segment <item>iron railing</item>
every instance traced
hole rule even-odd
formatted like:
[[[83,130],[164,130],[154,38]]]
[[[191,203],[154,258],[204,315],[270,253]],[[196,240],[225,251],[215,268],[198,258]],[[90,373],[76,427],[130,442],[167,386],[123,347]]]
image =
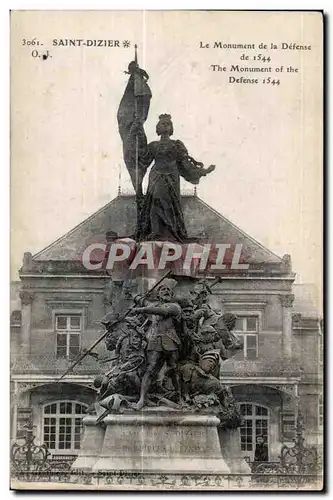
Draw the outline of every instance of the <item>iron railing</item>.
[[[145,472],[95,471],[72,470],[71,465],[77,456],[71,455],[66,457],[52,456],[46,445],[37,445],[34,441],[34,427],[31,416],[25,427],[24,443],[20,445],[15,443],[11,446],[11,460],[12,468],[11,473],[12,481],[19,483],[26,482],[48,482],[60,484],[66,489],[66,484],[92,485],[115,489],[123,484],[136,489],[153,488],[171,489],[176,488],[183,489],[197,487],[205,489],[256,489],[286,489],[321,490],[323,481],[322,472],[322,465],[316,449],[307,447],[304,443],[302,417],[299,413],[296,428],[296,437],[292,446],[283,445],[278,462],[252,462],[247,460],[251,468],[251,473],[229,474],[204,474],[197,472],[189,475],[180,472],[162,474]]]

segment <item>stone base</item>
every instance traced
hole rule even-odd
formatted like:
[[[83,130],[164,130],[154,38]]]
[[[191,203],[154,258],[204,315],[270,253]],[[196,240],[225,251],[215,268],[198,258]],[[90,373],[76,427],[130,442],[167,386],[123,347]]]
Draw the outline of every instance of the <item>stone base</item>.
[[[105,434],[105,426],[96,425],[97,416],[88,415],[83,419],[84,427],[84,435],[80,451],[78,457],[72,465],[72,469],[86,471],[91,471],[94,465],[99,458],[103,445]]]
[[[236,474],[251,474],[251,469],[249,465],[240,455],[240,433],[239,429],[219,429],[219,436],[222,454],[225,460],[229,467],[231,473]]]
[[[186,413],[178,411],[158,409],[154,408],[135,413],[131,412],[125,412],[121,414],[110,414],[104,420],[103,427],[94,425],[96,417],[88,416],[83,419],[85,430],[81,451],[72,468],[96,471],[112,471],[188,473],[198,472],[205,473],[229,473],[230,469],[222,455],[217,430],[219,419],[214,416],[199,414]]]

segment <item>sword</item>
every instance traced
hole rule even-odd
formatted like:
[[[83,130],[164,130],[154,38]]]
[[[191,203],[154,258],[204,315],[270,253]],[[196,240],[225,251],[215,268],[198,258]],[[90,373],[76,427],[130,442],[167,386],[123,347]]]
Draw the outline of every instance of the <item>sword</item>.
[[[75,360],[57,381],[59,382],[79,364],[86,356],[90,354],[93,350],[109,333],[109,329],[118,323],[124,320],[130,312],[135,311],[136,306],[132,306],[127,309],[123,315],[122,315],[116,320],[110,324],[108,329],[86,350]],[[144,299],[157,288],[164,279],[171,273],[171,269],[169,269],[164,276],[161,277],[141,298]]]

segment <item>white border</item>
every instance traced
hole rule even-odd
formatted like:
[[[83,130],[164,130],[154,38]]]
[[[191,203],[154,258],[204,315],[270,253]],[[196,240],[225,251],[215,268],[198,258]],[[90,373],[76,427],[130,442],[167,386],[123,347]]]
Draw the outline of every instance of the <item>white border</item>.
[[[23,9],[110,9],[110,4],[108,0],[81,1],[67,0],[50,1],[46,2],[41,0],[28,2],[24,0],[9,1],[2,0],[0,10],[2,42],[0,48],[3,69],[1,77],[2,103],[1,111],[2,127],[1,131],[2,145],[1,149],[2,155],[0,208],[2,233],[1,258],[5,270],[2,274],[1,287],[1,303],[3,307],[2,322],[2,330],[3,335],[1,352],[2,358],[0,362],[3,387],[2,397],[8,402],[3,405],[9,409],[9,385],[5,382],[8,378],[9,370],[9,337],[8,332],[9,290],[9,194],[8,186],[10,182],[9,177],[9,61],[9,20],[8,9]],[[220,1],[210,1],[202,2],[191,0],[190,5],[191,9],[228,9],[232,10],[247,9],[295,9],[299,10],[312,9],[324,9],[328,14],[332,13],[332,2],[327,0],[321,0],[320,5],[315,1],[276,0],[271,2],[238,0],[225,1],[222,6]],[[189,3],[181,0],[171,0],[157,3],[152,1],[146,2],[140,1],[113,0],[112,9],[182,9],[189,9]],[[13,494],[9,489],[9,471],[8,446],[2,446],[1,465],[0,469],[1,473],[0,480],[2,498],[7,498]],[[1,414],[1,420],[2,430],[6,429],[9,437],[9,412],[5,409]],[[330,326],[333,310],[330,300],[326,308],[330,312],[327,318]],[[331,66],[326,68],[328,76],[326,92],[328,93],[331,73]],[[326,359],[327,365],[332,359],[332,341],[329,345],[329,359]],[[331,228],[332,214],[328,196],[328,208],[330,217],[329,228]],[[333,192],[332,185],[332,175],[330,175],[328,192]],[[332,267],[329,272],[328,281],[332,284]],[[328,39],[328,51],[332,54],[331,40]],[[119,494],[113,492],[113,499],[122,498]],[[330,100],[330,106],[326,113],[331,114],[332,100]],[[328,453],[332,463],[332,446]],[[327,144],[331,143],[332,136],[326,138]],[[30,498],[36,498],[37,494],[30,494]],[[92,497],[97,494],[89,493],[87,497]],[[62,495],[68,496],[67,492],[61,491]],[[332,409],[333,401],[331,397],[330,410]],[[326,446],[331,441],[326,437]],[[299,493],[300,498],[308,495]],[[200,494],[191,496],[200,498]],[[332,241],[328,236],[328,244]],[[325,471],[329,474],[328,467]],[[174,495],[179,498],[179,493]],[[331,165],[327,165],[327,170]]]

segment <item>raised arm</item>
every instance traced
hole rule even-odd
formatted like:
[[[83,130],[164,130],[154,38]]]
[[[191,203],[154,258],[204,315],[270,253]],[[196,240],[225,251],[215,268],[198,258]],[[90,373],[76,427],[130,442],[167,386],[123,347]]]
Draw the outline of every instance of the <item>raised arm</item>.
[[[201,177],[206,175],[211,172],[215,170],[215,165],[211,165],[207,168],[204,168],[203,163],[197,161],[189,155],[187,150],[185,146],[180,140],[176,141],[177,153],[177,163],[179,170],[180,175],[193,184],[198,184]]]
[[[140,313],[147,314],[151,314],[163,316],[167,317],[168,316],[174,316],[174,317],[178,316],[181,312],[180,307],[175,304],[168,304],[163,306],[155,305],[151,305],[143,307],[136,308],[136,311]]]

